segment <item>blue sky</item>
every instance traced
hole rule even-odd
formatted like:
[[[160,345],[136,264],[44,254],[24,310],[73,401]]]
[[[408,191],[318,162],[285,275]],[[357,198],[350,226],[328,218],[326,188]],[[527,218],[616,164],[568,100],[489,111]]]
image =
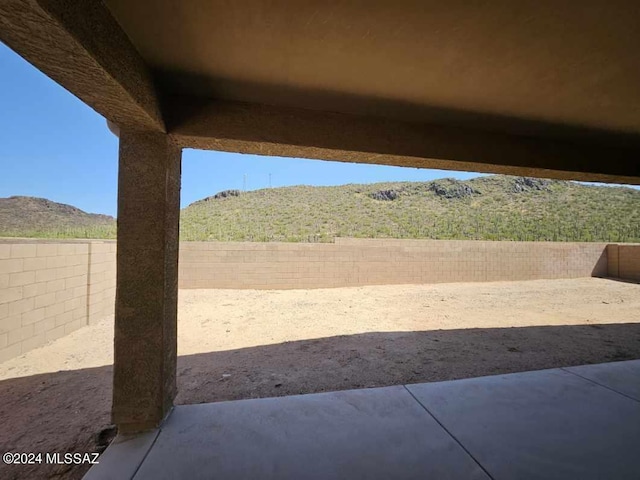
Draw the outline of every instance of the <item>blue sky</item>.
[[[104,118],[29,64],[0,42],[0,197],[19,195],[43,197],[58,202],[70,204],[89,212],[116,215],[118,140],[108,129]],[[245,174],[247,190],[269,187],[269,173],[272,187],[304,184],[309,185],[337,185],[349,183],[370,183],[384,181],[422,181],[445,177],[464,179],[475,177],[480,174],[458,172],[368,165],[234,154],[208,151],[184,150],[183,158],[182,207],[224,189],[243,189]]]

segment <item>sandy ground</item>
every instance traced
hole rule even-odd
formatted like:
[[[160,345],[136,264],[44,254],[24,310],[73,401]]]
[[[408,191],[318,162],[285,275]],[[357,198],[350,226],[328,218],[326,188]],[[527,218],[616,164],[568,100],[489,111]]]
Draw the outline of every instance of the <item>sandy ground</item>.
[[[356,287],[333,289],[278,291],[232,290],[180,290],[179,303],[178,403],[196,403],[442,380],[555,367],[640,358],[640,284],[590,278],[573,280]],[[103,321],[0,365],[0,452],[100,452],[112,434],[108,430],[111,395],[113,321]],[[41,465],[0,467],[0,478],[81,478],[87,467]]]

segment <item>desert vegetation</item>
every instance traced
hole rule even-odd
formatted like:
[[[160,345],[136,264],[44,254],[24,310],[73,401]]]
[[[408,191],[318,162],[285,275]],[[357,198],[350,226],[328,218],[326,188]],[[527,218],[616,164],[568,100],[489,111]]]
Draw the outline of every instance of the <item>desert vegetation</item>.
[[[428,182],[397,182],[370,184],[354,184],[332,187],[295,186],[251,191],[226,190],[191,204],[181,211],[181,241],[245,241],[332,242],[335,237],[433,239],[464,239],[530,241],[640,242],[640,191],[631,188],[594,186],[570,182],[495,175],[463,181],[445,179]],[[0,236],[55,238],[116,238],[115,219],[102,215],[90,215],[65,205],[62,212],[48,204],[43,217],[14,203],[12,212],[0,205]]]
[[[429,182],[400,182],[363,185],[353,184],[335,187],[319,187],[301,186],[266,189],[226,196],[210,197],[194,203],[181,212],[181,239],[196,241],[261,241],[332,242],[334,237],[379,238],[507,240],[528,241],[582,241],[640,242],[640,192],[631,188],[590,186],[569,182],[502,176],[488,176],[465,181],[446,179]]]
[[[19,196],[14,196],[7,198],[0,198],[0,236],[9,237],[64,238],[115,238],[116,232],[116,226],[114,217],[106,215],[87,213],[74,206],[58,203],[42,198]]]

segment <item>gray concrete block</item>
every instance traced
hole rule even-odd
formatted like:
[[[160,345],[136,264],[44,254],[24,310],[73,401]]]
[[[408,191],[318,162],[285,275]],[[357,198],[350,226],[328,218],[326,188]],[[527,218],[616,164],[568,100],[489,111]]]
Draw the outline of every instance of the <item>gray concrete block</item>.
[[[136,435],[118,435],[107,449],[98,459],[99,463],[91,468],[83,478],[83,480],[111,480],[118,479],[125,480],[132,479],[151,448],[159,433],[158,429],[151,431]]]
[[[135,480],[188,478],[193,479],[344,479],[487,479],[486,475],[464,451],[401,386],[384,388],[287,397],[196,405],[177,406],[165,424],[153,448],[135,476]]]
[[[616,362],[602,364],[588,365],[563,368],[567,371],[581,376],[606,387],[640,401],[640,360],[634,360],[630,361]]]
[[[407,388],[495,479],[563,479],[638,479],[640,475],[640,403],[568,372],[558,369],[428,384],[411,385]]]

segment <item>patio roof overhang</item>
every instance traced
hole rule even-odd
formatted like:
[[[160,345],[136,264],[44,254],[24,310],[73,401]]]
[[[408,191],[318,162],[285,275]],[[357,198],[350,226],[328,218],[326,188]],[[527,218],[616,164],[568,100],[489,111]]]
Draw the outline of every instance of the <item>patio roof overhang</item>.
[[[319,1],[99,0],[4,0],[0,2],[0,40],[118,127],[120,135],[118,194],[118,232],[113,417],[121,432],[135,432],[158,426],[171,410],[176,391],[178,238],[182,148],[198,148],[258,154],[621,183],[640,184],[640,28],[640,4],[635,0],[547,1],[378,1],[358,0],[328,3]]]
[[[640,6],[633,0],[574,2],[503,1],[481,2],[454,1],[346,2],[253,2],[145,0],[66,1],[60,0],[9,0],[0,4],[0,39],[33,64],[119,127],[168,133],[179,146],[235,152],[561,178],[640,184],[640,58],[636,52],[640,41]]]

